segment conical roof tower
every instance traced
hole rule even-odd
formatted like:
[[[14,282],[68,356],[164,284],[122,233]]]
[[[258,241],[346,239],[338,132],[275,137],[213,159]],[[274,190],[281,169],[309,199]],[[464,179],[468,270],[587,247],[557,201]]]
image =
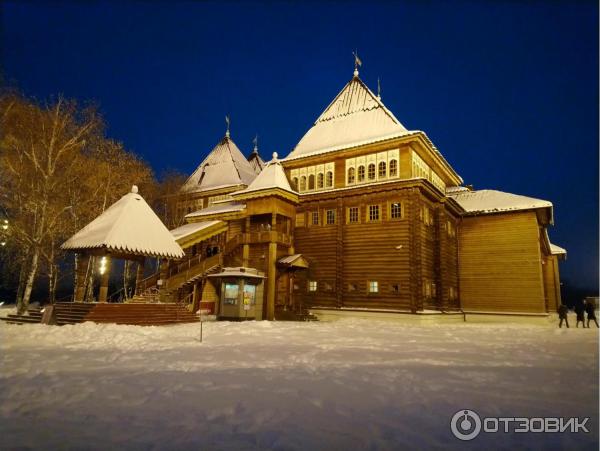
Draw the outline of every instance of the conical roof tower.
[[[247,186],[253,181],[257,174],[253,166],[244,156],[230,136],[229,129],[225,135],[187,180],[183,186],[182,191],[189,193],[199,192],[238,186]]]

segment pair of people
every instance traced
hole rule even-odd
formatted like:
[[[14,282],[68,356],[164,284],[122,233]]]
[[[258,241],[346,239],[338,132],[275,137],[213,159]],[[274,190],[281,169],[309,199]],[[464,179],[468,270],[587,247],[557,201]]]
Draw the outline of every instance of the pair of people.
[[[585,319],[585,315],[587,312],[587,325],[588,329],[591,321],[595,322],[597,329],[599,326],[597,319],[595,315],[595,304],[592,302],[578,302],[575,306],[574,310],[576,314],[576,327],[579,327],[579,323],[581,322],[584,329],[586,326]],[[558,309],[559,319],[559,328],[562,328],[563,322],[565,323],[567,328],[569,328],[568,319],[568,308],[565,304],[561,304]]]

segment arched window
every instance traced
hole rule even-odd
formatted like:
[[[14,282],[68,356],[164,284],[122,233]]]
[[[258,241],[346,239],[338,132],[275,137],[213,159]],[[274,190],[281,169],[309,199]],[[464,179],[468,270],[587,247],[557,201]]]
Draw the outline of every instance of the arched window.
[[[363,166],[359,166],[358,169],[358,182],[363,182],[365,179],[365,167]]]
[[[347,183],[349,184],[353,184],[355,181],[355,168],[352,167],[348,169],[348,178]]]
[[[323,173],[319,173],[317,176],[317,189],[322,189],[324,186],[324,175]]]
[[[381,161],[378,165],[378,177],[381,178],[385,178],[386,176],[386,163],[385,161]]]
[[[375,165],[376,164],[372,163],[368,165],[368,176],[369,180],[374,180],[375,178]]]
[[[326,187],[332,187],[333,185],[333,173],[332,171],[328,171],[326,175]]]
[[[315,178],[314,174],[310,174],[308,178],[308,190],[314,190],[315,186]]]
[[[389,163],[389,176],[392,177],[396,177],[398,174],[398,167],[397,160],[391,160]]]
[[[306,190],[306,176],[302,176],[300,179],[300,187],[299,191],[302,192]]]
[[[293,184],[292,188],[295,190],[298,190],[298,178],[296,177],[295,176],[292,180],[292,186]]]

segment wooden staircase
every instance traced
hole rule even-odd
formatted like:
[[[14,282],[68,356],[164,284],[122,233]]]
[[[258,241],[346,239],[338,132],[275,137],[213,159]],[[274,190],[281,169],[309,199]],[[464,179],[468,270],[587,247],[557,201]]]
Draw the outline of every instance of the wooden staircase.
[[[154,326],[198,322],[199,318],[195,314],[190,312],[183,306],[179,304],[167,303],[153,303],[149,304],[135,303],[129,303],[127,304],[96,304],[96,307],[86,316],[85,320],[100,323],[108,323],[133,325]]]
[[[55,308],[56,325],[76,324],[83,322],[86,317],[96,304],[72,303],[57,303],[54,308]],[[18,324],[41,323],[43,314],[41,308],[31,307],[28,310],[26,315],[20,316],[16,314],[10,314],[4,318],[0,318],[2,320],[12,324]]]
[[[194,314],[188,311],[183,305],[170,303],[154,304],[135,303],[131,304],[91,303],[56,303],[55,307],[56,325],[76,324],[88,321],[99,323],[106,323],[151,326],[198,322],[199,318]],[[43,313],[40,308],[30,308],[26,315],[21,316],[12,314],[0,319],[11,324],[37,324],[41,323]]]

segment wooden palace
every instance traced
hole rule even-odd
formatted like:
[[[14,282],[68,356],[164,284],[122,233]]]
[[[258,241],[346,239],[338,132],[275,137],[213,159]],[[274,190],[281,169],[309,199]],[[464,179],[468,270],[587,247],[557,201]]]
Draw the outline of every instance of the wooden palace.
[[[192,286],[178,296],[195,290],[194,304],[208,306],[222,317],[243,316],[271,319],[284,312],[367,311],[420,313],[455,312],[544,315],[555,311],[560,301],[558,262],[567,252],[549,242],[547,228],[554,222],[551,202],[493,190],[473,190],[467,186],[423,131],[407,129],[359,77],[358,71],[331,102],[286,158],[279,160],[276,153],[266,165],[255,149],[247,160],[231,138],[228,132],[182,187],[178,207],[187,224],[173,231],[190,260],[219,262],[199,267],[207,273],[192,275]],[[249,286],[258,287],[249,295]]]
[[[138,277],[134,302],[184,303],[190,311],[207,310],[224,319],[305,319],[313,315],[341,314],[402,313],[418,315],[461,313],[548,316],[561,303],[558,261],[566,257],[566,251],[550,243],[547,228],[553,224],[553,208],[551,202],[493,190],[474,190],[467,185],[423,131],[407,129],[355,73],[285,159],[275,154],[266,164],[259,156],[257,146],[247,159],[227,133],[186,181],[177,198],[177,213],[186,223],[170,232],[174,244],[182,251],[161,254],[160,270],[143,279]],[[136,255],[143,271],[143,257],[156,255],[141,250]],[[76,239],[66,246],[77,252]],[[81,286],[75,290],[81,298]]]

